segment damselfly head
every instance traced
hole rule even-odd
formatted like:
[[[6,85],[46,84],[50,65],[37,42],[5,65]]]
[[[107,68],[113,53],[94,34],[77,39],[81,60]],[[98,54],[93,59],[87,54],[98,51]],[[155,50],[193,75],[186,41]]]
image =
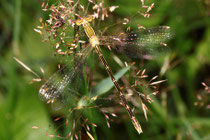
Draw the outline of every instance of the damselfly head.
[[[76,25],[79,26],[83,24],[83,19],[77,19],[76,21]]]
[[[93,16],[92,15],[88,15],[88,16],[83,18],[79,17],[80,18],[76,20],[76,25],[79,26],[82,24],[89,22],[91,22],[93,20]]]
[[[93,16],[91,15],[89,15],[83,19],[87,20],[85,21],[91,22],[93,20]]]

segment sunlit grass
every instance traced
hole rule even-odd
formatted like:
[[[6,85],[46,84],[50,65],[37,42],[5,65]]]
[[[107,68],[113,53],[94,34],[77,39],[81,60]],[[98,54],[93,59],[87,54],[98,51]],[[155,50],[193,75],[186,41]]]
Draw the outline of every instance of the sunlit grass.
[[[165,1],[156,2],[149,19],[143,18],[133,22],[135,26],[135,22],[146,27],[165,25],[171,26],[174,30],[176,35],[172,41],[168,45],[171,49],[171,54],[168,59],[169,62],[164,73],[159,80],[166,79],[167,81],[161,84],[158,95],[152,98],[154,103],[148,105],[148,121],[145,120],[144,115],[140,108],[135,108],[135,111],[144,131],[142,135],[138,136],[122,106],[118,105],[118,97],[114,98],[117,102],[112,103],[109,113],[116,113],[117,117],[110,116],[109,121],[110,128],[107,126],[106,117],[95,108],[76,110],[78,113],[83,112],[88,119],[91,132],[90,134],[95,138],[102,139],[117,139],[121,138],[136,139],[197,139],[201,138],[208,139],[210,134],[210,125],[208,103],[208,96],[203,96],[205,88],[200,82],[204,82],[209,88],[209,64],[210,60],[209,51],[209,21],[207,17],[208,9],[208,4],[204,2],[190,1],[183,1],[182,3]],[[59,128],[53,120],[57,114],[53,114],[45,104],[39,100],[38,93],[41,83],[35,83],[31,85],[29,83],[34,76],[19,65],[13,59],[15,53],[18,58],[37,73],[42,76],[40,66],[45,70],[45,79],[56,71],[58,60],[51,54],[55,51],[50,48],[48,43],[41,43],[42,38],[32,30],[36,27],[41,16],[41,3],[30,2],[16,1],[21,3],[20,12],[16,12],[15,4],[2,0],[1,5],[0,15],[3,15],[0,21],[1,38],[0,44],[0,65],[0,115],[1,124],[0,127],[0,139],[52,139],[45,133],[53,134],[55,128]],[[160,74],[160,69],[163,68],[164,58],[157,61],[134,60],[143,71],[145,67],[150,78]],[[123,13],[130,13],[130,10],[134,11],[133,6],[136,1],[129,2],[126,6],[122,3],[113,3],[106,1],[106,6],[115,5],[122,9],[116,11],[110,18],[122,19],[125,17]],[[97,60],[98,58],[94,55],[93,69],[96,69],[94,78],[97,81],[91,85],[96,85],[107,78],[106,72]],[[104,103],[110,104],[106,97],[114,97],[115,90],[112,89],[102,97]],[[111,66],[116,75],[120,70],[120,66],[115,61]],[[110,64],[113,60],[108,58],[114,54],[104,48],[105,56]],[[86,132],[88,126],[84,125],[81,132]],[[94,121],[96,121],[97,128],[90,124]],[[121,84],[127,83],[126,80],[122,79]],[[133,73],[127,70],[127,76]],[[35,125],[40,129],[32,129]],[[65,127],[65,120],[61,124]],[[20,18],[19,22],[14,18]],[[105,19],[105,23],[111,24]],[[152,0],[147,2],[152,4]],[[201,95],[202,99],[197,96]],[[84,134],[88,137],[88,133]]]

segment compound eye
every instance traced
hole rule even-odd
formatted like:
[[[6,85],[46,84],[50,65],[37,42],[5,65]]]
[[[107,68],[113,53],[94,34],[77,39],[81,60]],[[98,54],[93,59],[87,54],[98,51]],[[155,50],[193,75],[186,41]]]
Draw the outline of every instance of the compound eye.
[[[86,21],[91,22],[93,20],[93,16],[89,15],[85,18]]]
[[[79,26],[83,23],[83,20],[81,19],[77,19],[76,21],[76,25]]]

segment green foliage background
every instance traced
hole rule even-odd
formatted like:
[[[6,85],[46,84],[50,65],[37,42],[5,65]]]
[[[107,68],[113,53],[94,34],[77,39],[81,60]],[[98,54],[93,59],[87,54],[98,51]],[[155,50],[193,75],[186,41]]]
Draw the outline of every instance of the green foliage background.
[[[172,64],[177,63],[172,68],[167,70],[163,76],[167,81],[163,91],[157,96],[157,100],[150,106],[149,121],[145,121],[143,114],[136,116],[141,123],[144,133],[139,136],[128,119],[124,122],[111,124],[111,128],[97,129],[95,133],[99,139],[195,139],[210,139],[210,111],[203,106],[199,107],[194,105],[197,100],[196,95],[204,93],[204,88],[200,82],[205,82],[210,86],[210,16],[210,1],[206,0],[158,0],[160,1],[146,0],[147,3],[155,2],[155,7],[151,13],[151,18],[138,18],[136,22],[146,27],[150,27],[164,25],[170,26],[175,32],[175,37],[170,41],[169,45],[171,49],[170,59]],[[46,68],[47,65],[55,65],[54,61],[53,52],[47,44],[41,42],[41,38],[39,34],[35,33],[33,29],[39,24],[39,18],[44,16],[41,10],[41,1],[33,0],[13,0],[11,1],[1,0],[0,5],[0,140],[23,139],[51,139],[44,134],[52,122],[48,111],[44,103],[39,100],[38,95],[38,90],[41,85],[41,83],[29,84],[29,82],[34,76],[14,61],[13,57],[16,56],[32,69],[40,74],[40,67]],[[123,18],[133,15],[138,9],[140,4],[138,0],[123,0],[119,1],[115,0],[105,0],[106,6],[117,5],[120,7],[114,12],[113,16],[117,18]],[[150,75],[158,75],[164,61],[147,61],[144,66],[148,71]],[[46,74],[47,78],[57,69],[47,69]],[[34,130],[31,126],[38,126],[42,129]],[[210,96],[208,94],[204,99],[208,101]],[[109,24],[108,19],[105,23]],[[114,70],[112,71],[118,71],[119,69]]]

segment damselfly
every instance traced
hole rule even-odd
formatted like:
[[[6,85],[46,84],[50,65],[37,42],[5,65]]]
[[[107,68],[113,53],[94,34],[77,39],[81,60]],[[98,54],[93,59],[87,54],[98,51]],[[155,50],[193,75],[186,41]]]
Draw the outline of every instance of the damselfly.
[[[154,28],[146,29],[140,29],[137,33],[133,32],[126,34],[121,34],[117,36],[97,37],[94,31],[89,22],[93,21],[92,20],[92,15],[87,17],[78,19],[75,23],[79,26],[82,25],[87,36],[89,40],[90,46],[82,49],[74,61],[74,63],[71,63],[69,67],[60,70],[47,80],[45,84],[43,84],[39,91],[40,96],[42,96],[46,101],[52,102],[58,99],[64,99],[68,97],[74,91],[70,91],[65,94],[64,91],[68,86],[74,83],[74,79],[78,69],[87,57],[93,48],[94,48],[105,68],[119,94],[119,96],[129,115],[135,128],[139,133],[143,133],[141,127],[139,123],[128,104],[122,91],[114,76],[112,71],[109,67],[100,49],[99,45],[107,45],[111,46],[120,52],[123,52],[127,54],[132,57],[136,57],[153,58],[165,51],[168,50],[165,44],[163,43],[172,37],[170,27],[166,26],[162,26]]]

